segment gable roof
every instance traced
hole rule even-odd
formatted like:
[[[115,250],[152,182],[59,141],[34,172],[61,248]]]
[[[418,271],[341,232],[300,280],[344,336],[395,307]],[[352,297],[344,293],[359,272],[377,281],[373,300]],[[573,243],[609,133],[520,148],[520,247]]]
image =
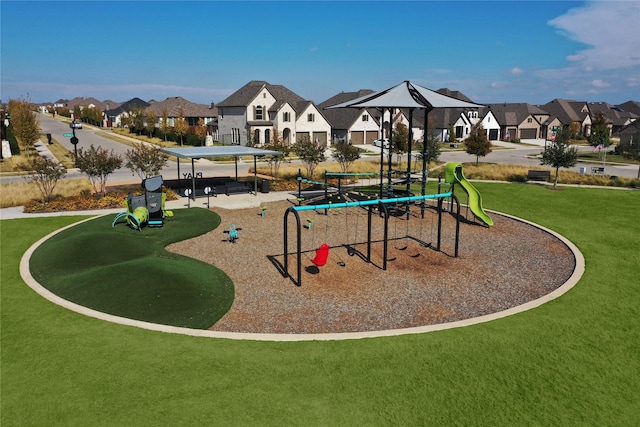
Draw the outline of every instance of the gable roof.
[[[541,108],[549,113],[549,114],[557,117],[563,125],[568,125],[573,122],[578,122],[582,123],[589,114],[589,111],[583,112],[582,110],[586,103],[573,100],[568,100],[556,98],[548,103],[541,106]]]
[[[266,88],[276,100],[281,102],[283,101],[288,103],[295,108],[295,105],[304,99],[282,85],[272,85],[265,81],[252,80],[218,104],[218,107],[247,107],[251,102],[259,93],[264,88]]]
[[[626,111],[621,108],[612,105],[605,102],[590,102],[588,105],[589,109],[593,115],[602,114],[606,118],[608,122],[617,127],[626,125],[631,121],[639,118],[636,114]]]
[[[437,92],[444,95],[464,101],[469,102],[474,102],[460,91],[451,91],[450,89],[446,88],[442,88],[435,91]]]
[[[146,102],[139,98],[134,98],[130,100],[123,103],[116,108],[111,109],[107,112],[109,116],[115,116],[119,115],[123,113],[129,113],[133,109],[137,107],[138,108],[146,109],[150,104]]]
[[[631,101],[631,100],[621,104],[617,105],[617,108],[618,107],[625,111],[635,114],[635,115],[640,117],[640,102],[636,101]]]
[[[149,108],[153,109],[157,114],[162,114],[163,109],[166,109],[168,117],[179,117],[181,109],[184,117],[210,117],[217,116],[217,107],[204,104],[197,104],[189,101],[181,97],[170,97],[160,102],[154,101],[150,101],[148,109]]]
[[[542,115],[549,116],[548,112],[536,106],[525,103],[502,103],[498,104],[489,104],[488,106],[496,119],[501,126],[517,126],[524,122],[527,117],[537,115]]]
[[[368,114],[376,120],[376,115],[368,109],[356,109],[352,108],[336,109],[324,109],[326,107],[349,101],[375,92],[369,89],[361,89],[356,92],[342,92],[318,104],[318,109],[323,109],[322,113],[332,127],[333,128],[343,130],[349,129],[362,114],[364,110],[368,111]]]

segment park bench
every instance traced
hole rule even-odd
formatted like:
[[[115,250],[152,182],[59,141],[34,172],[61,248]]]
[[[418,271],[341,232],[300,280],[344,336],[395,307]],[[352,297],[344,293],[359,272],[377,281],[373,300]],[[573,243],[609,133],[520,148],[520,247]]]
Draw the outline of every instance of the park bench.
[[[251,192],[251,186],[247,182],[239,181],[227,181],[225,184],[225,193],[228,197],[232,193],[247,193]]]
[[[597,175],[603,176],[605,171],[605,168],[603,167],[597,167],[593,166],[592,168],[591,166],[591,173]]]
[[[549,170],[529,170],[527,176],[529,180],[542,180],[549,181],[551,177],[551,174]]]

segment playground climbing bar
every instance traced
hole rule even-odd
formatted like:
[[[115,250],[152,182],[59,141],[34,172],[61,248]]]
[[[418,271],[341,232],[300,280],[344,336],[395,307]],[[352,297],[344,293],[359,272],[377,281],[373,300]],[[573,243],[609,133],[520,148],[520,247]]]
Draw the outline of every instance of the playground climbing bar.
[[[384,247],[384,251],[383,270],[386,270],[387,257],[388,229],[388,212],[386,205],[390,204],[403,203],[417,201],[423,201],[429,199],[438,199],[438,240],[436,250],[440,251],[440,242],[442,202],[445,198],[452,198],[457,205],[455,247],[455,257],[458,256],[460,205],[456,196],[451,191],[443,193],[369,200],[322,204],[314,205],[292,206],[285,211],[283,228],[284,232],[284,261],[283,263],[284,273],[293,280],[289,273],[288,266],[288,217],[289,213],[293,213],[296,220],[296,243],[297,265],[297,278],[296,285],[301,287],[302,271],[301,273],[302,263],[301,222],[298,212],[316,210],[339,209],[344,208],[369,206],[367,262],[370,262],[371,228],[371,219],[372,207],[376,205],[380,206],[385,218]]]

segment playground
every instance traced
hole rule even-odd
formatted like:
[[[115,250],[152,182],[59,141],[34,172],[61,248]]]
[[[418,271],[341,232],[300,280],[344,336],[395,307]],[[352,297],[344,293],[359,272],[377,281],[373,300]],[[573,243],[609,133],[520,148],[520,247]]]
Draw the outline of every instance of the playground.
[[[235,300],[230,310],[210,329],[216,331],[266,333],[338,333],[406,328],[462,320],[502,311],[546,295],[563,284],[572,274],[575,264],[571,251],[557,238],[533,226],[505,216],[492,214],[496,226],[489,228],[472,221],[461,223],[460,258],[453,257],[456,220],[449,214],[443,214],[441,252],[425,245],[435,240],[435,210],[430,206],[422,220],[420,214],[408,221],[392,217],[389,221],[388,270],[383,270],[382,218],[374,218],[370,264],[365,261],[367,214],[362,208],[335,209],[300,212],[314,224],[302,230],[303,284],[298,288],[289,276],[283,276],[282,213],[291,206],[290,200],[268,204],[267,209],[215,210],[221,217],[220,227],[204,235],[170,245],[167,250],[212,264],[228,274],[235,286]],[[326,264],[319,267],[312,263],[316,250],[323,242],[331,247]],[[236,244],[230,244],[224,232],[232,224],[243,227]],[[288,250],[289,264],[296,265],[296,251]],[[294,247],[294,237],[290,236],[290,248]]]

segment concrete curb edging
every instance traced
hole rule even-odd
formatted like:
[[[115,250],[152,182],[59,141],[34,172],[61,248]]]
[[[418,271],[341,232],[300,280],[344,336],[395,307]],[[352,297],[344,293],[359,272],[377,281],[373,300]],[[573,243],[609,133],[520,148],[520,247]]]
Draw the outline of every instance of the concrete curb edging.
[[[20,262],[20,274],[27,285],[37,293],[46,299],[62,307],[83,315],[110,322],[159,332],[172,333],[200,337],[240,340],[269,341],[321,341],[387,337],[411,334],[418,334],[456,328],[469,326],[502,318],[533,309],[559,297],[574,287],[585,272],[585,261],[583,255],[573,243],[558,233],[532,222],[513,216],[495,211],[489,211],[533,226],[554,236],[564,243],[572,251],[575,261],[575,268],[569,279],[562,285],[550,293],[539,298],[506,310],[478,317],[452,322],[415,327],[377,331],[351,332],[343,333],[303,334],[276,334],[224,332],[194,329],[164,325],[130,319],[101,312],[85,307],[64,299],[45,288],[36,281],[31,274],[29,266],[30,259],[35,250],[43,243],[54,235],[79,224],[105,215],[88,218],[61,228],[45,236],[32,245],[23,255]]]

